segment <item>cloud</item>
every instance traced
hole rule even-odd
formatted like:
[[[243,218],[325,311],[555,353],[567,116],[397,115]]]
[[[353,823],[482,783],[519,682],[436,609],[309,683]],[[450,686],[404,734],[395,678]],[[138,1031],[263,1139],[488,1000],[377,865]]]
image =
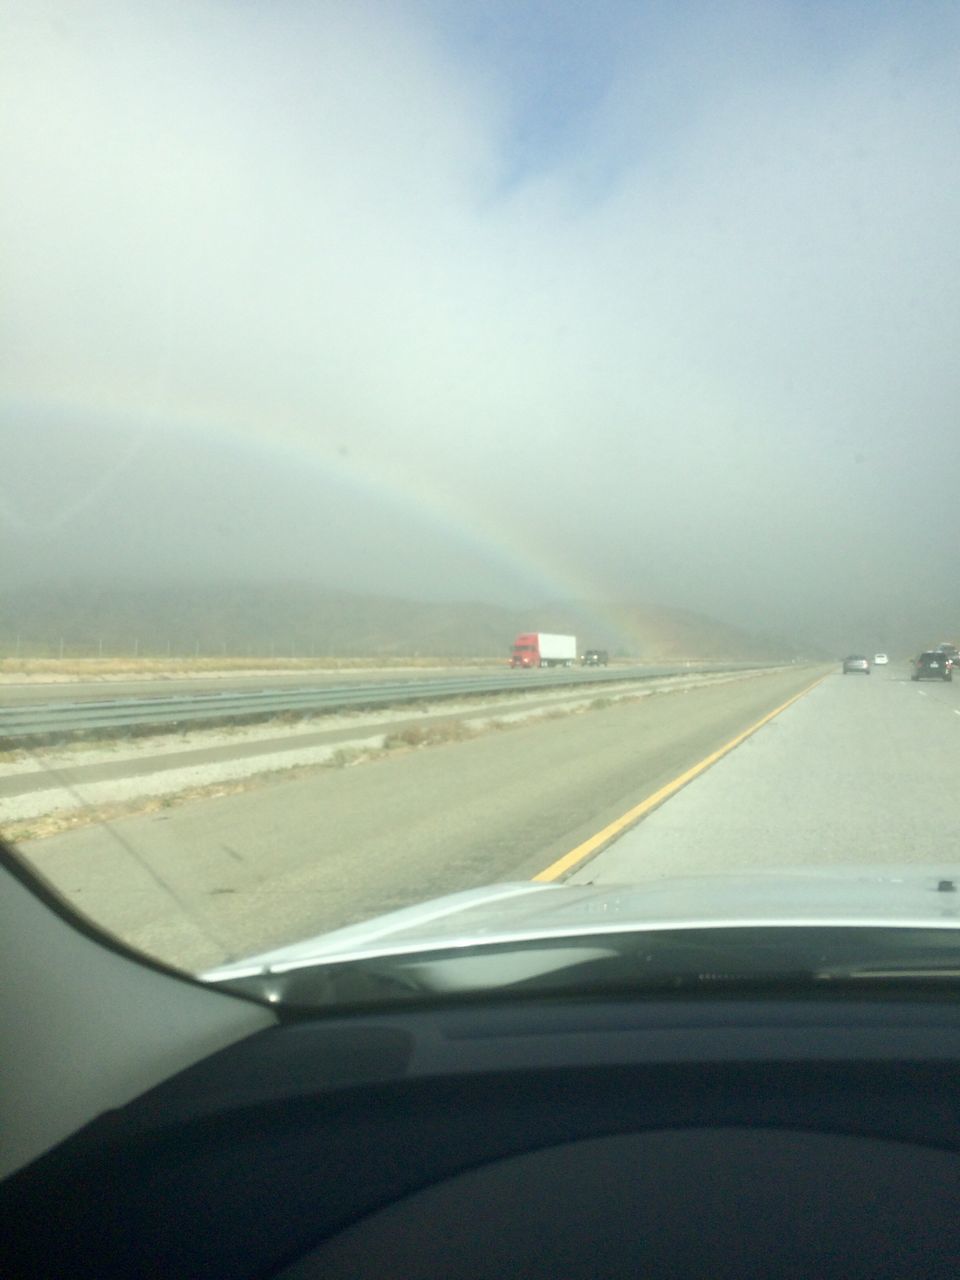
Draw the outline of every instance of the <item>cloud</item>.
[[[463,590],[447,550],[430,565],[430,519],[413,535],[418,557],[402,555],[404,507],[363,510],[386,562],[329,545],[327,526],[281,467],[259,491],[249,443],[269,428],[312,464],[330,499],[344,450],[357,474],[517,545],[517,560],[556,564],[556,580],[738,613],[827,611],[852,582],[873,598],[912,590],[911,562],[952,533],[951,477],[957,463],[958,215],[957,21],[948,11],[857,6],[596,6],[593,10],[439,4],[220,5],[10,4],[0,153],[13,195],[0,212],[5,294],[4,427],[20,479],[17,501],[63,491],[70,452],[52,443],[71,432],[104,439],[147,432],[159,456],[172,441],[189,475],[191,443],[181,424],[211,422],[240,443],[222,470],[260,528],[259,572],[289,567],[294,531],[278,532],[277,508],[295,509],[301,538],[317,543],[316,572],[422,589]],[[213,565],[236,571],[249,561],[204,524],[202,497],[170,475],[168,495]],[[184,567],[185,551],[139,537],[145,569]],[[116,520],[145,518],[120,489],[100,506]],[[883,561],[863,576],[841,549],[862,543]],[[76,537],[65,562],[83,558],[84,537]]]

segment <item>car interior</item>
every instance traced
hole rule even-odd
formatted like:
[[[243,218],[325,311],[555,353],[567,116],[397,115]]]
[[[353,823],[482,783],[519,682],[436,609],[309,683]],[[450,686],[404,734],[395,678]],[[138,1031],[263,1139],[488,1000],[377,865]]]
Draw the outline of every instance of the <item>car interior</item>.
[[[789,985],[708,996],[631,993],[490,995],[329,1012],[276,1008],[208,987],[133,953],[72,912],[10,849],[0,853],[0,943],[10,981],[3,987],[2,1121],[5,1178],[0,1183],[0,1274],[14,1276],[219,1278],[597,1276],[954,1276],[960,1273],[960,1009],[945,989],[792,990]]]

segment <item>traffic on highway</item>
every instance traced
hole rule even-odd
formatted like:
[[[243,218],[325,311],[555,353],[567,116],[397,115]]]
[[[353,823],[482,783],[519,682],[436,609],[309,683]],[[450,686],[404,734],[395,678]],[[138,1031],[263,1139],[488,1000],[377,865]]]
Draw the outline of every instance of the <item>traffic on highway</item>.
[[[0,346],[0,1060],[0,1276],[130,1280],[480,1280],[671,1276],[703,1280],[956,1280],[960,1267],[960,604],[953,575],[960,384],[960,9],[931,0],[899,5],[620,0],[385,0],[225,4],[220,0],[2,0],[0,158],[9,193],[0,211],[5,340]]]
[[[345,926],[436,896],[526,879],[608,878],[606,866],[617,866],[622,884],[655,877],[838,864],[871,866],[879,851],[922,863],[949,841],[956,810],[948,783],[960,709],[948,680],[917,688],[914,665],[896,661],[872,670],[871,691],[846,693],[828,667],[790,667],[671,674],[580,689],[563,684],[515,699],[342,714],[285,726],[280,722],[119,741],[61,744],[0,772],[0,810],[43,875],[126,941],[168,962],[196,969],[324,929]],[[779,744],[775,774],[722,783],[771,743]],[[912,845],[916,795],[940,796],[925,803],[922,847]],[[711,795],[726,807],[679,819],[698,797]],[[811,812],[827,821],[815,854],[809,848]],[[148,894],[143,876],[164,869]],[[644,854],[633,861],[625,853],[639,840]],[[747,836],[754,829],[765,832],[762,847]],[[111,821],[108,842],[96,819]]]

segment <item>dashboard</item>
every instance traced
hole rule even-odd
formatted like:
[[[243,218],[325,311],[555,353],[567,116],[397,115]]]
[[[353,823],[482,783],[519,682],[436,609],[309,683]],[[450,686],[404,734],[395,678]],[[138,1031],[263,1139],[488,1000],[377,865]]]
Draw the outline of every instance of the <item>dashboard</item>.
[[[256,1031],[97,1118],[0,1184],[0,1271],[3,1275],[313,1280],[320,1277],[686,1276],[957,1277],[960,1267],[960,1007],[948,999],[557,998],[477,1000],[402,1010],[306,1017]]]

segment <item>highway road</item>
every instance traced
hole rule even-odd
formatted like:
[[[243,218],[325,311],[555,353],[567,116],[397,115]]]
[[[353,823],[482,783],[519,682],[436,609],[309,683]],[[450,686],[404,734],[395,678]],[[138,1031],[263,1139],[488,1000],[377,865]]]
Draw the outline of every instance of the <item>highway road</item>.
[[[871,676],[835,674],[598,854],[565,877],[572,883],[633,883],[652,877],[707,874],[716,870],[752,872],[786,868],[808,870],[828,867],[960,862],[960,682],[911,682],[907,667],[874,668]]]
[[[523,672],[507,671],[365,681],[254,691],[191,694],[186,696],[0,706],[0,745],[12,750],[40,743],[48,745],[90,736],[117,740],[142,733],[154,734],[204,726],[239,725],[322,716],[353,709],[412,707],[451,700],[506,695],[513,697],[553,690],[580,690],[672,678],[714,677],[758,669],[750,664],[679,664],[671,666]]]
[[[681,662],[655,664],[615,663],[608,668],[593,668],[510,670],[505,662],[497,664],[453,666],[426,668],[362,668],[331,671],[290,671],[174,677],[133,680],[105,679],[98,680],[0,681],[0,708],[52,704],[83,703],[130,699],[162,699],[210,694],[251,693],[272,690],[329,689],[344,686],[417,683],[462,677],[503,678],[515,682],[517,689],[535,688],[538,681],[568,677],[572,683],[583,677],[637,674],[658,675],[689,666],[693,670],[758,665],[747,663],[686,664]]]
[[[912,683],[906,668],[891,667],[868,676],[827,673],[794,669],[667,693],[419,751],[403,751],[347,769],[319,769],[269,782],[253,790],[196,801],[27,843],[24,851],[69,898],[135,945],[187,968],[202,967],[438,895],[497,881],[540,877],[629,884],[651,877],[792,868],[950,863],[960,847],[960,684]],[[613,826],[794,698],[792,702],[593,857],[578,857],[596,834]]]
[[[636,694],[636,688],[631,682],[554,688],[545,683],[520,681],[517,696],[500,694],[421,704],[416,712],[405,706],[356,710],[313,717],[295,725],[274,720],[262,725],[173,731],[165,735],[17,751],[6,761],[0,753],[0,824],[88,805],[135,802],[138,795],[177,794],[183,790],[184,771],[189,771],[191,788],[263,774],[308,763],[317,758],[317,749],[378,750],[387,736],[457,724],[523,719],[585,705],[597,699]],[[643,692],[666,689],[682,681],[689,684],[731,677],[684,675],[645,682]],[[37,796],[36,804],[22,804],[27,796]],[[150,780],[143,790],[137,780]]]
[[[56,680],[16,683],[0,682],[0,707],[49,703],[82,702],[132,698],[163,698],[211,693],[252,692],[273,689],[308,688],[325,688],[331,685],[426,680],[448,675],[491,674],[506,669],[504,663],[500,667],[476,666],[425,668],[363,668],[328,671],[285,671],[244,674],[201,675],[177,678],[165,676],[147,679]],[[538,674],[518,672],[518,677],[534,675]]]
[[[281,775],[251,791],[177,804],[166,809],[28,842],[24,848],[45,874],[82,908],[137,946],[187,967],[201,967],[431,897],[496,881],[528,878],[809,684],[816,671],[792,669],[654,695],[574,716],[543,720],[426,750],[398,752],[348,769],[315,769],[289,779]]]

